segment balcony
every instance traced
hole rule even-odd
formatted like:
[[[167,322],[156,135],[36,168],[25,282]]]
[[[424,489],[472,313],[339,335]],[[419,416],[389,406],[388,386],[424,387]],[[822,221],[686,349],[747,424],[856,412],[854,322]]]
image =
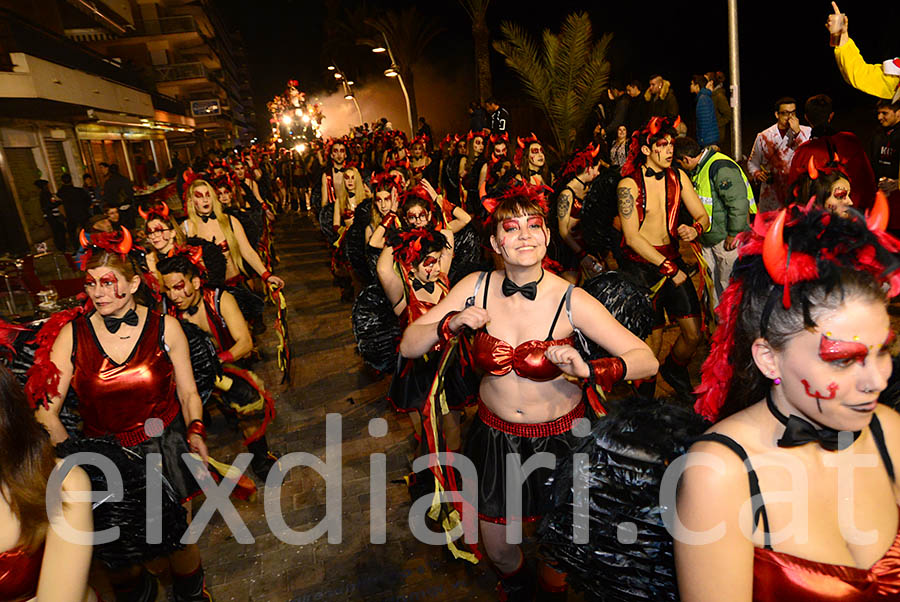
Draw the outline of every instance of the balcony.
[[[197,79],[212,80],[213,78],[201,61],[189,62],[155,66],[156,77],[158,82],[172,82],[186,80]]]
[[[151,36],[198,32],[197,25],[193,17],[189,15],[181,16],[165,17],[155,20],[149,20],[145,21],[137,27],[134,35],[142,35]]]

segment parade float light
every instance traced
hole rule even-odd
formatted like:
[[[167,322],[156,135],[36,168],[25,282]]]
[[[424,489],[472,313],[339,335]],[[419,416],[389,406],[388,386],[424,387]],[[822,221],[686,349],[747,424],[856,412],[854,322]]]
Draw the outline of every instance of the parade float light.
[[[310,122],[310,118],[309,115],[304,114],[301,119],[304,123],[308,123]]]
[[[288,115],[284,115],[282,118],[282,123],[283,121],[284,125],[289,126],[291,125],[292,121],[291,117]]]

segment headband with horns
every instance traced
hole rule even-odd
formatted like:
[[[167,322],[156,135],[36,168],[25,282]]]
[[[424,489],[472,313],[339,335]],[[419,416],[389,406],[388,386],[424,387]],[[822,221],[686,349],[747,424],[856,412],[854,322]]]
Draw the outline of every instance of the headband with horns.
[[[133,241],[131,232],[125,227],[121,226],[119,231],[108,233],[102,232],[89,235],[82,229],[79,234],[79,241],[84,251],[79,259],[79,269],[84,271],[94,252],[98,250],[104,251],[118,255],[123,259],[126,259],[133,246]]]

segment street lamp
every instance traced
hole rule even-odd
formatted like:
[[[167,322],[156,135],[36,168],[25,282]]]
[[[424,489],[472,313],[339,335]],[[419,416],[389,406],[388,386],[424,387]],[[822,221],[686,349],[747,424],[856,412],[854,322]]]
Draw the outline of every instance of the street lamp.
[[[386,52],[386,48],[381,46],[378,46],[374,48],[373,47],[372,52],[377,54]]]
[[[334,78],[340,81],[344,92],[344,99],[353,101],[359,117],[360,125],[364,123],[359,104],[351,88],[354,82],[347,79],[335,63],[334,65],[329,66],[329,69],[334,71]]]
[[[390,60],[390,67],[383,72],[386,77],[397,77],[399,83],[405,99],[408,119],[410,127],[410,135],[415,135],[415,127],[414,127],[410,101],[408,92],[404,81],[391,49],[389,42],[384,32],[381,31],[384,43],[384,47],[379,46],[373,49],[373,52],[379,53],[379,49],[386,50]]]

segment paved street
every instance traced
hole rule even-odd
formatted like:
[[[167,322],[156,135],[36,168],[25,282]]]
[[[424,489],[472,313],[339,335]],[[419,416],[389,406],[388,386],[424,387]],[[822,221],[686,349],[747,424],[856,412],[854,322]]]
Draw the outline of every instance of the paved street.
[[[216,513],[200,542],[209,586],[217,601],[268,601],[275,602],[325,600],[493,600],[496,578],[485,562],[477,566],[454,560],[444,548],[424,545],[413,538],[407,520],[410,503],[405,486],[389,482],[408,473],[408,457],[412,452],[412,429],[407,419],[392,412],[384,397],[389,379],[372,376],[356,354],[350,319],[350,304],[339,302],[339,289],[332,287],[327,247],[309,219],[304,217],[279,217],[276,233],[280,262],[275,272],[285,278],[294,360],[292,386],[279,385],[280,377],[274,357],[275,336],[271,329],[261,336],[266,360],[255,367],[276,395],[278,415],[267,433],[271,449],[279,453],[306,452],[325,460],[325,414],[340,414],[343,436],[342,492],[341,498],[342,542],[330,545],[324,535],[309,545],[289,545],[277,539],[266,523],[262,492],[254,503],[236,502],[236,507],[256,541],[251,546],[238,543],[220,515]],[[286,524],[297,532],[312,529],[326,515],[325,481],[309,468],[292,469],[281,492],[281,507]],[[386,544],[369,544],[369,455],[384,452],[387,466]],[[215,414],[210,430],[210,450],[216,458],[229,463],[242,448],[221,417]],[[377,439],[369,436],[368,422],[377,416],[387,419],[388,435]],[[266,322],[272,325],[271,309]]]

